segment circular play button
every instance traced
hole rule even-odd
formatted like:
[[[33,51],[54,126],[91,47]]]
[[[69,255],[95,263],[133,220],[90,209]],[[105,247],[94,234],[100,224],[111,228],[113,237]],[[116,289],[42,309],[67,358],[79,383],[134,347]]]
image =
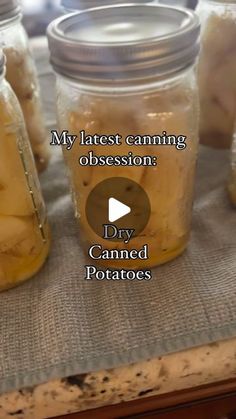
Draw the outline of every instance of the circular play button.
[[[89,225],[97,235],[103,238],[104,236],[104,225],[115,225],[119,229],[130,229],[135,230],[133,236],[138,236],[144,229],[149,221],[151,208],[148,196],[144,189],[137,183],[130,179],[122,177],[111,177],[97,184],[88,197],[86,205],[86,214]],[[118,238],[113,238],[114,241],[119,240]]]

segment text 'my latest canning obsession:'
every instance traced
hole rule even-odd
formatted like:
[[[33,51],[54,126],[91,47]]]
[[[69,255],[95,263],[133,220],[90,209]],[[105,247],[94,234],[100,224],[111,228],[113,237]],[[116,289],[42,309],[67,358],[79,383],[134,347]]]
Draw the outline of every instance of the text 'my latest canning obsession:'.
[[[178,150],[185,150],[187,137],[183,135],[168,135],[166,131],[163,131],[161,135],[142,135],[144,136],[136,135],[129,135],[123,140],[121,134],[105,135],[100,135],[96,134],[87,136],[84,130],[80,131],[80,138],[76,135],[71,135],[66,129],[59,134],[56,130],[52,130],[52,135],[51,146],[60,146],[65,147],[67,151],[71,150],[75,144],[75,142],[79,140],[79,145],[86,147],[102,146],[106,147],[113,146],[117,147],[122,146],[123,142],[130,147],[147,146],[173,146]],[[157,156],[150,156],[152,155],[143,156],[135,155],[131,151],[124,155],[105,155],[97,156],[91,149],[87,155],[80,156],[78,163],[82,166],[158,166]]]

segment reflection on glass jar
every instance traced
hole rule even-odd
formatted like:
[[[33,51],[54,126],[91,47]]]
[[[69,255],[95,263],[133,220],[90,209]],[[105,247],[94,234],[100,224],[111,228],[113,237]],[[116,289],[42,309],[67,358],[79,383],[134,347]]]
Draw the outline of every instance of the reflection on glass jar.
[[[23,112],[26,126],[33,151],[38,171],[40,172],[46,169],[50,158],[50,154],[40,100],[40,92],[35,65],[29,47],[29,41],[26,33],[21,23],[21,15],[19,7],[15,0],[0,0],[0,43],[4,50],[7,60],[6,73],[6,77],[17,96]]]
[[[107,19],[106,12],[93,12],[89,18],[92,26],[80,24],[87,16],[83,14],[60,19],[53,23],[49,29],[49,43],[53,62],[58,73],[57,87],[58,95],[58,111],[60,128],[80,137],[80,131],[84,130],[87,135],[107,135],[119,133],[122,137],[122,145],[98,145],[85,148],[77,140],[71,150],[64,150],[64,157],[69,170],[76,213],[82,233],[80,237],[84,244],[86,252],[93,243],[100,243],[105,249],[138,249],[146,243],[149,247],[149,260],[104,261],[104,265],[116,267],[144,268],[167,262],[183,252],[188,242],[190,229],[193,193],[193,188],[198,139],[198,105],[195,75],[193,65],[198,50],[195,44],[198,34],[198,21],[192,13],[155,6],[148,8],[132,5],[109,10],[109,36],[112,37],[112,28],[114,19],[114,36],[121,47],[114,59],[114,50],[104,47],[96,56],[97,61],[93,67],[83,61],[93,57],[89,50],[85,52],[80,47],[81,35],[79,31],[75,35],[73,62],[69,62],[64,55],[63,42],[67,41],[74,27],[85,29],[87,38],[91,41],[106,33],[103,19]],[[86,204],[89,194],[99,182],[113,177],[124,177],[136,182],[144,189],[149,198],[151,206],[151,215],[148,223],[143,231],[126,245],[122,242],[111,242],[101,238],[93,231],[87,220]],[[159,55],[162,46],[156,23],[158,18],[166,20],[164,26],[170,30],[169,19],[176,19],[176,25],[185,18],[188,13],[190,28],[186,28],[188,39],[192,46],[191,55],[181,55],[181,69],[175,53],[176,44],[169,46],[169,55],[165,63]],[[141,59],[137,72],[132,70],[132,63],[125,63],[125,51],[123,33],[117,31],[117,22],[122,21],[125,15],[134,32],[128,35],[136,39],[133,49],[127,56],[131,61],[137,58],[140,46],[139,40],[145,37],[145,19],[149,20],[151,27],[147,36],[155,35],[156,50],[152,49],[154,54],[146,64],[147,73],[143,68]],[[158,166],[149,167],[119,166],[81,166],[77,163],[80,157],[89,151],[93,151],[96,155],[114,156],[126,155],[131,151],[136,155],[142,156],[151,155],[158,158]],[[129,145],[123,140],[129,135],[160,135],[163,131],[178,136],[183,135],[187,137],[187,147],[182,151],[171,145]],[[94,207],[94,218],[104,206],[103,196],[97,195]],[[64,29],[60,49],[57,44],[58,38],[53,35]],[[142,16],[142,24],[137,27],[136,15]],[[94,29],[93,21],[96,20],[98,27]],[[99,50],[99,42],[97,41],[97,53]],[[88,71],[83,75],[83,67]],[[102,59],[107,63],[104,67]],[[129,74],[126,64],[131,70]],[[58,57],[58,51],[63,54]]]
[[[236,37],[236,6],[234,2],[200,0],[197,9],[202,25],[201,36],[201,50],[199,64],[200,111],[200,142],[206,145],[218,148],[230,148],[233,138],[236,114],[236,45],[235,41]]]
[[[47,257],[49,250],[49,229],[46,217],[44,205],[40,190],[37,174],[20,107],[14,94],[11,89],[9,84],[3,79],[3,67],[2,54],[1,54],[0,75],[0,179],[0,290],[4,290],[15,286],[31,277],[41,268]]]

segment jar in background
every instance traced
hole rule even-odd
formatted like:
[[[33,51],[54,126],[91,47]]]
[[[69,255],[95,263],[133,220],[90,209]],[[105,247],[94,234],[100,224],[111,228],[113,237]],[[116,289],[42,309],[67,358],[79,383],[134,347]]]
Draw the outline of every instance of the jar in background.
[[[3,49],[7,59],[6,76],[18,99],[23,112],[26,126],[33,151],[38,171],[40,172],[47,168],[50,156],[48,141],[41,108],[39,83],[38,83],[35,65],[29,47],[29,40],[21,22],[21,11],[16,0],[0,0],[0,45]]]
[[[233,139],[236,116],[236,9],[236,3],[222,0],[216,1],[200,0],[197,10],[202,25],[201,34],[201,49],[199,63],[200,114],[200,142],[206,145],[218,148],[230,148]]]
[[[0,291],[13,287],[30,278],[42,267],[48,255],[49,249],[49,229],[46,217],[44,202],[41,193],[32,153],[25,128],[23,117],[19,104],[9,84],[4,78],[4,57],[1,50],[0,55]]]
[[[159,2],[159,0],[136,0],[132,1],[126,0],[61,0],[61,6],[65,13],[69,13],[82,11],[91,8],[115,5],[120,4],[130,3],[143,4],[143,3],[150,4],[155,4]]]
[[[229,192],[231,200],[234,206],[236,207],[236,139],[234,139],[232,148],[231,165],[231,170],[229,182],[228,187]]]
[[[112,260],[101,262],[107,266],[138,269],[165,263],[183,252],[187,245],[190,231],[194,178],[198,144],[198,98],[194,67],[193,67],[198,51],[199,24],[196,15],[192,12],[161,6],[141,6],[133,4],[128,5],[90,10],[58,19],[49,26],[48,33],[51,61],[57,74],[57,101],[60,130],[67,130],[79,138],[81,129],[91,135],[120,134],[124,140],[128,135],[157,135],[165,131],[170,134],[187,136],[187,147],[181,151],[170,145],[153,145],[129,146],[123,141],[121,145],[93,145],[86,149],[78,140],[71,150],[64,150],[64,157],[69,170],[72,185],[75,210],[79,223],[86,253],[92,244],[98,243],[105,249],[139,249],[144,243],[149,245],[149,260]],[[105,240],[96,234],[87,220],[86,204],[91,192],[100,182],[115,177],[124,177],[139,184],[148,195],[151,207],[151,215],[148,223],[142,232],[127,244]],[[158,167],[102,166],[79,166],[78,158],[91,150],[97,155],[126,155],[130,152],[143,156],[150,154],[158,158]],[[103,195],[98,193],[94,205],[94,217],[100,217],[105,204]],[[138,199],[133,204],[134,217],[140,214]],[[128,187],[124,193],[132,195],[132,187]],[[132,28],[126,33],[122,30],[123,26]]]

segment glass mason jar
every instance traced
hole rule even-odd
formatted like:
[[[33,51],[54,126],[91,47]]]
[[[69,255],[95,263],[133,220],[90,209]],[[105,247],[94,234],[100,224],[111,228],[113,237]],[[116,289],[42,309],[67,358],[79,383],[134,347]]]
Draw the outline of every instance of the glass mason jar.
[[[228,188],[231,200],[234,206],[236,207],[236,137],[233,142],[232,150],[231,167],[230,179],[229,180]]]
[[[7,64],[6,77],[17,97],[21,106],[24,116],[26,126],[33,151],[38,171],[40,172],[46,169],[50,158],[49,147],[43,117],[40,99],[40,93],[39,84],[37,78],[36,69],[29,47],[29,40],[21,22],[21,13],[17,0],[0,0],[0,45],[3,49],[7,59]]]
[[[62,8],[65,13],[79,12],[91,8],[120,4],[130,3],[130,1],[128,0],[61,0],[61,4]],[[147,4],[155,4],[159,2],[159,0],[135,0],[131,2],[133,3],[140,4],[146,3]]]
[[[218,1],[200,0],[196,10],[199,16],[201,23],[201,49],[199,61],[199,78],[200,100],[200,142],[206,145],[218,148],[230,148],[233,139],[236,116],[236,61],[235,50],[236,28],[236,2],[220,0]]]
[[[81,129],[92,135],[106,135],[119,133],[122,137],[122,145],[92,145],[86,148],[77,140],[71,150],[63,148],[65,161],[69,169],[76,212],[86,253],[93,243],[98,243],[105,249],[135,249],[146,243],[149,248],[149,260],[112,260],[98,262],[107,266],[141,268],[162,264],[181,254],[186,247],[190,231],[194,177],[198,143],[198,99],[194,68],[193,67],[198,50],[197,40],[199,33],[198,19],[193,12],[175,9],[163,6],[141,6],[133,4],[129,5],[100,9],[95,9],[58,19],[49,26],[48,33],[51,61],[57,73],[57,86],[59,125],[61,130],[66,130],[80,138]],[[147,194],[150,202],[151,210],[149,221],[143,231],[127,244],[120,242],[111,242],[97,235],[88,222],[86,211],[87,199],[98,183],[114,177],[121,177],[137,182]],[[143,156],[150,154],[158,159],[158,166],[147,167],[125,166],[80,166],[77,159],[84,154],[90,151],[97,155],[126,155],[130,152]],[[124,139],[130,135],[156,135],[165,131],[176,136],[183,135],[187,136],[187,148],[180,150],[172,145],[127,145]],[[97,193],[94,206],[94,217],[99,219],[104,208],[104,195]],[[138,198],[133,204],[133,215],[140,213]],[[122,30],[124,26],[132,28],[125,35]],[[123,193],[132,195],[132,186]]]
[[[45,210],[34,162],[25,127],[22,113],[16,97],[7,81],[4,78],[4,60],[2,52],[0,52],[0,166],[0,291],[13,287],[30,278],[41,268],[47,257],[49,250],[49,229],[46,217]]]

